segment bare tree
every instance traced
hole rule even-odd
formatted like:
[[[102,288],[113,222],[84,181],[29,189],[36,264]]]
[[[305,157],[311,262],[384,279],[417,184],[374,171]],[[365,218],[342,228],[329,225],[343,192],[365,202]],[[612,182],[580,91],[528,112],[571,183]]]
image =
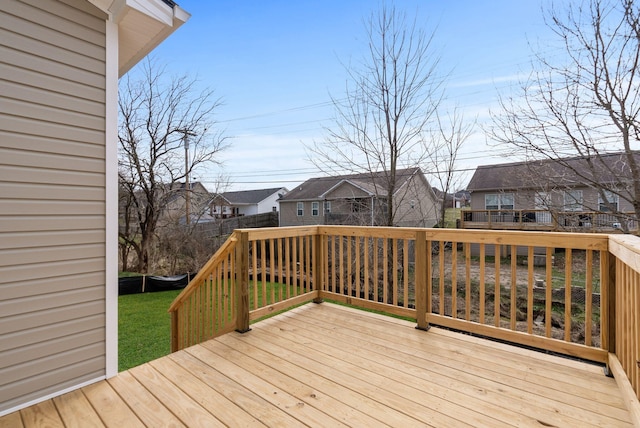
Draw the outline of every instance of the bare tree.
[[[159,220],[168,201],[178,192],[190,192],[185,186],[180,184],[195,170],[207,164],[218,163],[216,155],[227,146],[225,137],[219,132],[214,131],[213,115],[220,105],[220,99],[214,98],[212,89],[196,93],[196,81],[188,76],[170,77],[165,69],[152,60],[145,60],[139,69],[141,79],[133,80],[128,76],[121,80],[119,91],[119,174],[120,188],[126,195],[134,225],[130,225],[136,233],[120,233],[120,242],[134,249],[137,256],[137,272],[147,272],[150,265],[150,256]],[[189,138],[189,150],[185,149],[185,138]]]
[[[386,195],[386,225],[394,225],[395,206],[394,199],[398,180],[395,172],[400,169],[420,166],[430,151],[431,142],[426,136],[436,110],[442,98],[442,78],[436,74],[439,58],[433,51],[433,33],[428,34],[416,26],[416,21],[408,22],[405,14],[385,6],[378,12],[373,14],[365,24],[368,40],[368,55],[359,68],[346,67],[349,78],[344,99],[332,98],[336,113],[335,126],[329,129],[327,138],[310,146],[311,161],[323,171],[334,173],[384,173],[385,181],[373,180],[377,193]]]
[[[592,0],[578,4],[569,3],[564,10],[550,9],[547,15],[547,24],[560,40],[563,54],[547,57],[543,54],[537,55],[536,67],[518,95],[501,99],[503,112],[493,115],[494,123],[491,133],[499,142],[506,143],[528,159],[551,159],[588,186],[596,190],[601,200],[622,219],[626,216],[618,210],[611,198],[623,199],[633,208],[635,218],[640,218],[640,168],[638,164],[638,152],[632,147],[640,138],[639,120],[640,106],[640,8],[635,0]],[[620,161],[612,164],[604,158],[612,152],[621,153]],[[585,161],[579,164],[572,160],[576,155]]]
[[[465,122],[464,117],[458,108],[455,108],[452,113],[443,119],[440,114],[436,114],[438,126],[436,132],[432,139],[438,142],[437,146],[429,154],[432,166],[429,175],[433,177],[443,193],[443,197],[439,209],[439,223],[442,228],[445,224],[445,218],[447,206],[447,195],[457,189],[462,183],[464,175],[457,170],[456,165],[461,148],[470,136],[476,123],[474,122]]]

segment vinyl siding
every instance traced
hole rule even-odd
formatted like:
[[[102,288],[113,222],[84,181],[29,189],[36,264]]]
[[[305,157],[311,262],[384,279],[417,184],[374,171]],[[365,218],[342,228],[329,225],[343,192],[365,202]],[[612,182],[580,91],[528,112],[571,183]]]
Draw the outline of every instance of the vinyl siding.
[[[311,201],[304,201],[304,216],[297,216],[297,201],[280,201],[280,226],[296,226],[313,225],[324,224],[324,218],[322,215],[316,216],[311,216]],[[320,205],[322,208],[322,203],[320,200]]]
[[[85,0],[3,0],[0,7],[0,151],[0,413],[26,402],[105,376],[105,41],[105,16]]]
[[[519,210],[535,209],[535,191],[530,189],[521,189],[519,190],[510,190],[476,191],[471,193],[471,208],[475,210],[485,210],[485,196],[488,194],[507,193],[514,193],[515,205],[514,209]],[[572,188],[583,192],[583,211],[598,211],[598,194],[597,190],[582,186],[576,186]],[[551,208],[558,211],[564,211],[564,190],[559,189],[555,190],[550,190],[547,192],[550,198]],[[626,200],[619,198],[619,211],[624,212],[633,212],[633,206]]]

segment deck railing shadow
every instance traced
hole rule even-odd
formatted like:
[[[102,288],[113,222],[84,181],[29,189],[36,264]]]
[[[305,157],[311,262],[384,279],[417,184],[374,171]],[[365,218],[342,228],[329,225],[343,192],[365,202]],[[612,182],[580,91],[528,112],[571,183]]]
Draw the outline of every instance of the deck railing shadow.
[[[640,237],[627,235],[539,232],[337,226],[310,226],[236,230],[172,304],[172,350],[176,351],[233,330],[248,331],[252,320],[312,300],[319,302],[326,299],[413,319],[421,330],[437,325],[525,346],[600,363],[619,378],[627,378],[628,399],[636,408],[640,390]]]

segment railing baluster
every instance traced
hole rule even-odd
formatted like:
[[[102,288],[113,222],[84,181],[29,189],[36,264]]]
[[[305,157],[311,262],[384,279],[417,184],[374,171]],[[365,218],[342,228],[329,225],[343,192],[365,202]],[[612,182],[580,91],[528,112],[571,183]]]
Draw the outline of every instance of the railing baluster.
[[[311,260],[311,256],[313,252],[313,237],[309,236],[305,236],[305,283],[304,292],[306,293],[312,291],[312,277]],[[318,266],[317,264],[313,266]]]
[[[392,303],[396,307],[398,304],[398,295],[399,291],[398,286],[398,260],[399,256],[398,249],[398,240],[393,238],[392,253],[392,258],[393,256],[392,265],[393,286]]]
[[[373,289],[373,297],[375,302],[379,301],[378,297],[379,293],[378,294],[379,282],[378,273],[379,261],[378,259],[379,257],[378,238],[372,238],[372,243],[373,267],[373,281],[372,285]]]
[[[517,246],[512,245],[510,250],[511,274],[510,299],[510,327],[512,330],[516,330],[517,312],[517,286],[518,288],[517,279]]]
[[[573,268],[572,253],[572,248],[567,248],[565,251],[565,292],[564,303],[565,307],[564,328],[564,341],[571,341],[572,315],[572,272]]]
[[[292,273],[291,280],[292,296],[295,297],[298,295],[298,252],[297,237],[293,237],[291,240],[291,267],[290,272]],[[291,296],[287,296],[288,299]]]
[[[495,254],[494,260],[495,264],[495,272],[494,277],[495,277],[494,300],[494,323],[495,327],[500,327],[501,309],[500,307],[501,301],[500,270],[501,252],[501,246],[496,243],[494,252]]]
[[[257,241],[253,241],[251,244],[252,250],[252,262],[251,260],[252,265],[250,269],[253,273],[252,285],[253,291],[253,304],[252,306],[254,310],[259,306],[258,293],[258,275],[257,252]]]
[[[288,238],[284,238],[284,255],[283,264],[280,270],[284,272],[285,298],[288,299],[291,297],[291,257],[290,240],[292,239]]]
[[[445,254],[444,241],[440,240],[438,243],[438,255],[439,287],[439,315],[445,315],[445,302],[446,298],[445,291]]]
[[[382,283],[383,289],[383,303],[389,303],[388,294],[389,274],[388,251],[388,239],[384,237],[383,242],[383,253],[382,257],[383,269],[383,279]]]
[[[269,238],[269,253],[270,259],[269,264],[270,262],[269,269],[269,279],[271,284],[272,284],[270,296],[270,304],[276,303],[275,302],[276,277],[275,272],[276,267],[275,264],[275,238]]]
[[[355,271],[356,293],[356,297],[360,298],[362,296],[361,291],[362,291],[361,286],[361,258],[360,254],[361,248],[361,242],[362,238],[358,236],[354,237],[355,241],[355,247],[354,251],[355,261]]]
[[[457,297],[458,293],[457,286],[457,256],[458,258],[457,249],[457,243],[452,241],[451,256],[451,260],[452,264],[451,271],[451,280],[452,304],[451,315],[454,319],[457,318]]]
[[[276,260],[277,267],[276,269],[278,273],[277,279],[278,277],[278,301],[282,301],[283,292],[282,285],[285,280],[284,275],[283,256],[283,252],[284,242],[285,238],[281,238],[277,240],[277,255]]]
[[[262,306],[267,306],[267,284],[266,253],[266,242],[263,238],[260,242],[260,267],[261,275],[262,297],[261,302]]]
[[[347,257],[346,264],[347,262],[346,271],[346,281],[347,289],[345,295],[352,295],[353,291],[352,270],[352,264],[351,266],[352,260],[352,237],[346,235],[346,247]]]
[[[534,295],[534,246],[527,246],[527,265],[528,271],[527,288],[528,292],[527,297],[527,332],[532,335],[533,329],[533,317]],[[550,306],[549,309],[545,314],[545,320],[550,326],[551,320]]]
[[[364,269],[363,267],[364,273],[364,298],[369,300],[369,294],[370,290],[369,283],[370,279],[369,275],[370,263],[370,258],[369,251],[371,239],[368,237],[364,237],[363,240],[364,253],[363,255]]]
[[[480,262],[479,273],[479,323],[484,325],[485,321],[485,296],[485,269],[486,249],[484,243],[480,243],[480,257],[479,264]]]
[[[546,266],[545,273],[546,271],[545,284],[545,333],[546,337],[551,337],[552,319],[552,311],[553,277],[553,267],[551,262],[552,256],[552,248],[546,247]]]
[[[404,239],[403,245],[403,307],[408,308],[409,306],[409,241],[406,239]]]
[[[465,320],[470,322],[471,318],[471,243],[464,243],[465,259],[465,275],[466,273],[465,282]]]
[[[585,260],[586,266],[585,291],[585,314],[584,318],[585,326],[585,346],[592,346],[592,333],[593,311],[593,250],[586,250],[586,256]]]

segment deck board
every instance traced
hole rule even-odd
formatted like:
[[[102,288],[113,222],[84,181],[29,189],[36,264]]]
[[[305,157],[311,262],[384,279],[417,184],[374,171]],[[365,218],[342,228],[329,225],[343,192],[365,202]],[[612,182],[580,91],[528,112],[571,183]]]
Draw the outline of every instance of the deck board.
[[[632,421],[614,379],[605,377],[601,367],[436,328],[426,332],[414,329],[415,323],[325,303],[320,305],[309,304],[252,325],[252,331],[242,334],[234,332],[134,368],[113,378],[0,418],[0,426],[38,427],[49,421],[52,426],[253,426],[368,426],[457,426],[582,426],[629,427]]]
[[[367,336],[366,342],[370,344],[377,341],[376,350],[379,356],[395,355],[397,368],[405,361],[413,360],[414,367],[404,366],[405,372],[409,375],[417,369],[422,374],[432,371],[430,381],[434,383],[439,376],[449,377],[440,383],[448,386],[449,379],[461,381],[462,386],[473,386],[485,393],[491,392],[492,384],[503,384],[497,395],[502,395],[505,388],[513,388],[509,396],[518,396],[523,400],[527,401],[548,395],[542,404],[543,408],[552,408],[558,401],[583,410],[575,418],[588,422],[598,419],[603,414],[616,418],[625,418],[627,413],[624,403],[616,392],[618,387],[602,375],[602,369],[595,366],[588,367],[596,370],[594,378],[588,380],[588,387],[584,386],[587,380],[582,380],[583,386],[576,386],[580,378],[580,371],[571,367],[571,363],[562,367],[562,372],[552,371],[552,377],[547,373],[542,373],[536,376],[530,376],[527,370],[509,369],[508,365],[515,362],[515,366],[522,363],[518,359],[529,359],[528,364],[536,363],[535,358],[540,353],[515,349],[516,359],[512,353],[493,351],[488,355],[486,346],[477,345],[461,351],[461,343],[457,343],[438,354],[438,348],[442,341],[429,341],[429,350],[421,356],[418,351],[423,341],[413,341],[402,331],[392,336],[378,331],[351,319],[351,323],[360,327],[350,335],[343,338],[344,343],[338,347],[344,350],[351,343],[357,343],[359,335],[363,334]],[[323,324],[332,322],[331,318],[321,317],[317,313],[313,314],[315,322],[307,333],[307,337],[316,337],[313,330]],[[291,317],[289,325],[302,326],[303,321]],[[593,400],[600,403],[597,414],[593,414]],[[459,358],[460,352],[471,352],[466,358]],[[483,360],[476,357],[483,352],[487,354],[487,359]],[[345,319],[339,319],[336,325],[337,329]],[[364,367],[366,362],[357,363]],[[553,393],[549,394],[549,389],[554,389]],[[435,372],[432,367],[439,367]],[[578,363],[584,367],[584,363]]]

